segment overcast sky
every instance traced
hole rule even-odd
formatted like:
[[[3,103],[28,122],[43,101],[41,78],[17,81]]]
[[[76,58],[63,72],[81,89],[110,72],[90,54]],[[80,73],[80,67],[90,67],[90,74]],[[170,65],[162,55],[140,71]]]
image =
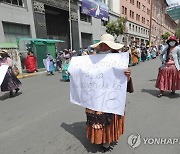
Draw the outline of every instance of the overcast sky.
[[[179,2],[180,4],[180,0],[167,0],[168,4],[177,3]]]

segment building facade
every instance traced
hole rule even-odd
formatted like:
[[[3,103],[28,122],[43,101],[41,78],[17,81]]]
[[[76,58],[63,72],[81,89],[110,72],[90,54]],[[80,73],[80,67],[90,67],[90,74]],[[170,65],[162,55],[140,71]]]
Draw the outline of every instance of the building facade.
[[[70,48],[70,27],[69,16],[70,14],[71,18],[71,20],[72,28],[71,26],[72,34],[72,43],[73,41],[72,48],[78,50],[79,48],[79,38],[78,25],[77,0],[75,0],[71,1],[71,5],[70,6],[71,10],[69,14],[69,1],[65,0],[33,0],[34,16],[35,26],[37,38],[59,39],[65,41],[65,43],[61,43],[56,46],[58,46],[58,50],[61,50],[66,48]]]
[[[162,35],[167,32],[171,34],[169,35],[174,35],[175,33],[176,24],[174,20],[168,15],[166,13],[166,9],[168,6],[166,0],[162,0],[156,1],[158,0],[152,0],[152,5],[151,12],[152,18],[151,23],[151,27],[150,38],[151,44],[158,45],[162,43],[161,35]]]
[[[120,4],[120,0],[116,1],[108,0],[103,0],[103,1],[109,8],[109,17],[108,21],[107,21],[100,19],[95,18],[82,13],[81,12],[82,1],[80,0],[78,4],[78,14],[79,32],[79,43],[81,48],[86,48],[90,45],[99,41],[101,35],[105,33],[106,33],[106,27],[105,27],[109,21],[115,21],[120,17],[119,13],[120,7],[119,9]],[[121,38],[120,37],[116,40],[120,42]]]
[[[173,4],[168,7],[166,11],[167,11],[167,13],[171,18],[177,22],[180,21],[180,3],[175,3],[177,4]]]
[[[147,44],[149,39],[150,21],[150,14],[151,4],[151,0],[121,0],[120,5],[120,13],[122,17],[127,17],[127,22],[126,26],[127,30],[126,29],[126,34],[124,35],[123,42],[129,44],[135,43],[136,44]]]
[[[15,1],[7,0],[1,0],[0,3],[0,42],[15,43],[16,43],[16,38],[19,37],[34,37],[35,39],[36,35],[34,25],[34,20],[33,16],[32,5],[31,1],[27,0],[19,0]]]

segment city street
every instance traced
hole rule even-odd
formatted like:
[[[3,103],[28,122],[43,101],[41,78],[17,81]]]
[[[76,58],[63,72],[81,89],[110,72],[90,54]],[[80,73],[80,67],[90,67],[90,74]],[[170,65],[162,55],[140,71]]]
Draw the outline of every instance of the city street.
[[[61,73],[55,73],[54,77],[43,74],[29,78],[21,79],[22,85],[19,95],[12,98],[8,98],[8,93],[0,93],[0,154],[75,154],[100,153],[100,146],[96,145],[92,145],[86,137],[85,130],[85,126],[86,118],[84,108],[70,103],[69,96],[69,82],[65,82],[61,81]],[[141,62],[139,65],[131,67],[135,92],[127,95],[125,126],[125,133],[121,136],[119,141],[111,153],[114,154],[180,154],[180,144],[154,145],[150,142],[146,144],[141,139],[141,145],[135,149],[131,149],[128,144],[128,137],[132,134],[137,134],[141,135],[141,138],[159,138],[172,139],[176,138],[180,139],[180,124],[179,120],[180,114],[180,90],[174,96],[166,92],[164,97],[160,98],[157,98],[158,90],[154,87],[160,63],[159,57],[156,59],[145,62]]]

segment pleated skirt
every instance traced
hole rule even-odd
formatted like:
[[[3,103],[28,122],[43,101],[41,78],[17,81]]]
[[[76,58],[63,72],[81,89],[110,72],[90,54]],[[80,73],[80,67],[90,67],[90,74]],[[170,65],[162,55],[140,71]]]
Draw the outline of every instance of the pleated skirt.
[[[93,144],[98,144],[109,143],[109,144],[113,142],[117,142],[122,134],[124,133],[124,120],[125,116],[120,116],[113,114],[112,113],[112,118],[109,125],[103,127],[99,129],[93,127],[93,125],[87,125],[86,130],[86,137],[91,140],[89,141]],[[86,109],[86,112],[91,111],[94,111],[88,109],[88,111]]]
[[[173,91],[176,90],[180,90],[180,71],[177,70],[175,66],[176,65],[169,65],[165,66],[162,70],[159,70],[158,76],[157,78],[155,87],[159,89],[164,91],[173,90]]]

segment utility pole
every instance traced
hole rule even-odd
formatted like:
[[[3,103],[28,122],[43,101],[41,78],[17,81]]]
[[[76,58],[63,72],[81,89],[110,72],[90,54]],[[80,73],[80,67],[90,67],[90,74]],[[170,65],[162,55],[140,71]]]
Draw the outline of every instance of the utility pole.
[[[70,37],[70,48],[72,51],[72,28],[71,15],[71,0],[69,0],[69,23]]]
[[[151,46],[151,42],[152,28],[152,11],[153,13],[152,8],[153,10],[152,5],[153,0],[151,0],[150,11],[150,25],[149,38],[149,46]]]

